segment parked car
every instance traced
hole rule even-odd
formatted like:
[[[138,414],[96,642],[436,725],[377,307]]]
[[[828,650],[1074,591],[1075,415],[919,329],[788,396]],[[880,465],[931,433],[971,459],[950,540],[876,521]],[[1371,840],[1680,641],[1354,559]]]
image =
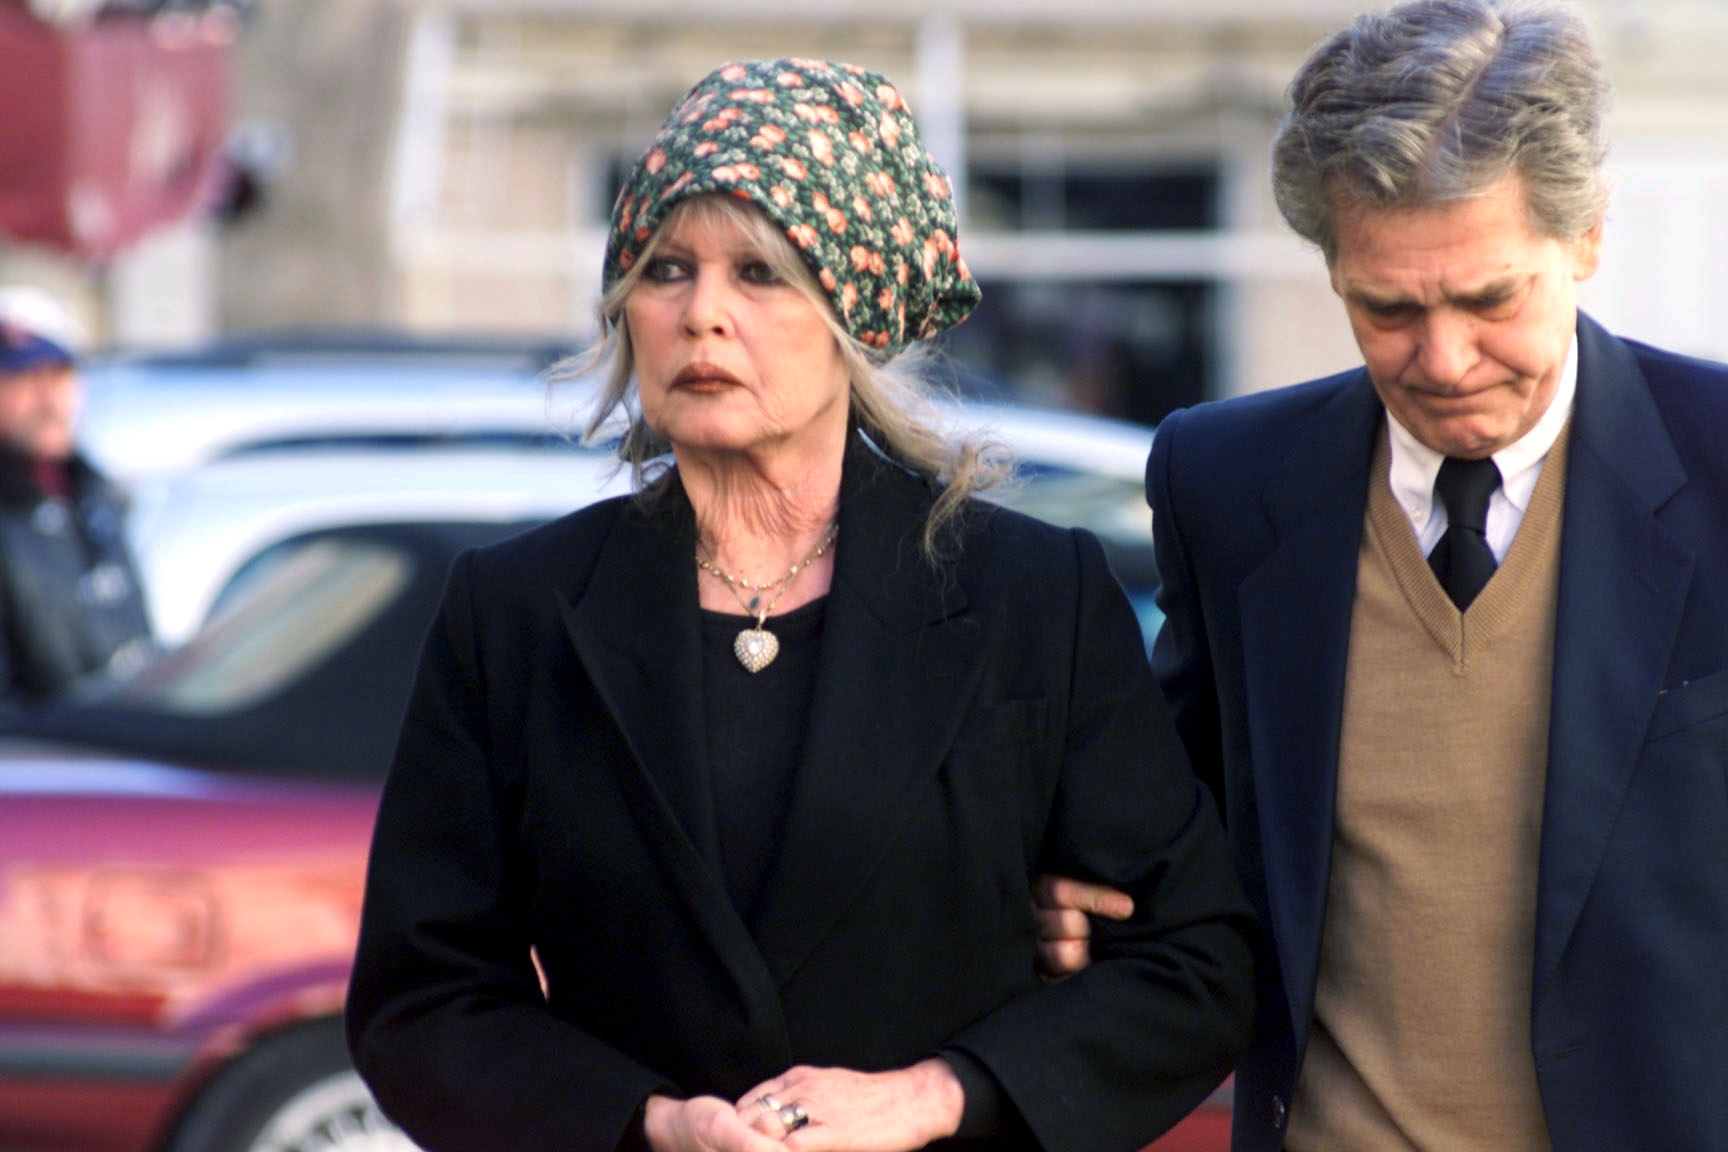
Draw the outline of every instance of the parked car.
[[[87,685],[77,698],[0,724],[0,1147],[59,1152],[217,1152],[411,1148],[382,1118],[347,1062],[338,1021],[358,923],[366,844],[416,652],[454,552],[521,527],[509,521],[423,521],[328,528],[273,543],[240,570],[220,610],[197,636],[130,679]]]
[[[546,371],[577,352],[575,345],[559,341],[480,337],[433,337],[384,330],[264,332],[231,336],[206,345],[172,352],[97,358],[83,367],[86,400],[80,423],[80,444],[104,471],[124,483],[144,477],[177,475],[207,462],[240,453],[342,443],[387,446],[562,444],[581,426],[581,415],[593,397],[593,380],[578,380],[547,389]]]
[[[629,478],[611,453],[573,446],[380,448],[344,441],[332,447],[250,451],[233,455],[176,477],[148,476],[134,482],[131,533],[156,634],[169,647],[187,641],[204,621],[219,594],[253,555],[275,542],[314,528],[389,520],[545,520],[604,496],[629,490]]]
[[[266,543],[306,527],[378,517],[435,518],[457,513],[546,518],[598,498],[628,490],[629,476],[610,451],[561,442],[542,446],[429,447],[394,451],[346,441],[314,449],[251,448],[180,476],[145,476],[132,483],[133,511],[129,525],[156,633],[168,645],[185,641],[203,620],[218,592],[246,557]],[[1144,429],[1075,415],[972,405],[955,418],[969,427],[988,429],[1017,452],[1022,476],[994,498],[1036,516],[1088,528],[1101,537],[1117,576],[1131,592],[1148,638],[1162,618],[1152,599],[1156,583],[1147,510],[1140,480],[1150,436]]]

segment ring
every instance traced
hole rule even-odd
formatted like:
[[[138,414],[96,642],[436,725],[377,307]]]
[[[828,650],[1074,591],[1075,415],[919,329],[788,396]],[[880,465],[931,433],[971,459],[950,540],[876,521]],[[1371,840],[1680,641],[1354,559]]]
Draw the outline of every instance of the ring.
[[[810,1123],[810,1118],[803,1106],[795,1102],[776,1108],[776,1115],[784,1127],[786,1135],[790,1135],[806,1126]]]
[[[756,1105],[763,1113],[773,1113],[778,1117],[782,1110],[782,1106],[776,1097],[771,1094],[766,1094],[754,1100]],[[783,1124],[785,1118],[781,1117]]]

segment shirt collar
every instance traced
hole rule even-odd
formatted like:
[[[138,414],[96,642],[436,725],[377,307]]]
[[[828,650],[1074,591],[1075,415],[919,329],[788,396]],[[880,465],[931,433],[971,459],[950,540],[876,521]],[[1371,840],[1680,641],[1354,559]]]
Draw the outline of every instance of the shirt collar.
[[[1540,419],[1524,436],[1492,455],[1500,471],[1504,496],[1521,513],[1527,508],[1539,478],[1541,465],[1562,432],[1573,407],[1576,393],[1578,340],[1574,330],[1553,399]],[[1394,496],[1409,516],[1420,537],[1432,510],[1433,486],[1445,456],[1422,443],[1388,411],[1390,462],[1389,482]]]

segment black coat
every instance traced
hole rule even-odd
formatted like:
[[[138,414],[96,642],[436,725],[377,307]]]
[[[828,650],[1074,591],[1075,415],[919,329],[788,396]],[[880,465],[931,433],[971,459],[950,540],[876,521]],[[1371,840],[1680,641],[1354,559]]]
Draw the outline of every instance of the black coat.
[[[909,1065],[947,1045],[987,1067],[1043,1147],[1073,1152],[1135,1149],[1190,1110],[1235,1063],[1249,1022],[1248,922],[1212,803],[1193,777],[1147,664],[1136,619],[1093,538],[978,505],[968,518],[957,562],[932,570],[917,549],[930,495],[923,484],[861,449],[848,455],[836,558],[805,744],[780,848],[753,923],[739,917],[724,889],[707,779],[693,517],[676,489],[656,514],[627,499],[607,502],[457,561],[427,648],[376,829],[348,1021],[356,1062],[386,1110],[428,1149],[612,1149],[649,1092],[736,1096],[797,1063],[881,1070]],[[1136,917],[1098,932],[1092,968],[1055,986],[1036,976],[1029,881],[1044,871],[1101,879],[1135,895]],[[529,948],[546,971],[544,1001]]]
[[[58,694],[77,678],[106,667],[118,657],[141,659],[150,650],[150,631],[142,593],[123,530],[124,505],[113,488],[80,457],[69,462],[71,498],[44,496],[29,475],[29,463],[12,453],[0,452],[0,698],[12,703],[28,703]]]

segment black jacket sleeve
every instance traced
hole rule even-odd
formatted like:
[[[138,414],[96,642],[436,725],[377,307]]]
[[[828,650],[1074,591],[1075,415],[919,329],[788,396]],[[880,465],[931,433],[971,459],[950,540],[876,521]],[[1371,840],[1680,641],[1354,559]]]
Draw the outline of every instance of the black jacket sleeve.
[[[1074,533],[1080,580],[1063,764],[1040,864],[1041,871],[1107,883],[1132,895],[1136,912],[1127,922],[1095,921],[1091,967],[1072,977],[1011,1002],[962,1033],[952,1044],[987,1066],[1045,1149],[1064,1152],[1136,1147],[1184,1117],[1228,1074],[1246,1043],[1252,1017],[1251,914],[1239,888],[1215,807],[1194,776],[1147,662],[1132,609],[1109,573],[1101,548],[1088,534]]]
[[[547,1010],[527,934],[525,866],[512,842],[521,811],[520,782],[501,775],[487,751],[483,672],[476,657],[469,560],[465,555],[453,568],[445,600],[429,635],[374,835],[359,945],[346,1014],[350,1045],[357,1066],[388,1115],[429,1152],[494,1148],[564,1150],[614,1148],[624,1141],[646,1096],[668,1086],[663,1078]],[[453,1107],[448,1095],[454,1087],[509,1083],[517,1106]]]

